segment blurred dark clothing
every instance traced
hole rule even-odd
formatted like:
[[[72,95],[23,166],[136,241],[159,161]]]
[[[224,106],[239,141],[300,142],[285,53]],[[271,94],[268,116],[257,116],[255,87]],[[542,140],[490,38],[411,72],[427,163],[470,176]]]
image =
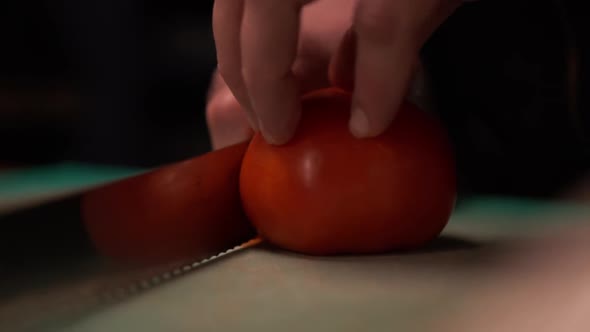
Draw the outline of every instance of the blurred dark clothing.
[[[425,62],[432,77],[435,102],[439,113],[449,129],[455,144],[462,190],[466,192],[517,195],[546,196],[560,190],[590,168],[590,154],[589,63],[590,29],[579,1],[543,0],[539,1],[483,0],[462,7],[430,40],[424,52]]]

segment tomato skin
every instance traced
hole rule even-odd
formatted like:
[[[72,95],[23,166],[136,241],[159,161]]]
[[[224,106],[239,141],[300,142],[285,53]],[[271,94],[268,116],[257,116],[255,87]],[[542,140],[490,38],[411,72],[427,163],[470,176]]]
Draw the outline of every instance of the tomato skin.
[[[303,98],[303,112],[298,131],[292,141],[282,146],[269,145],[258,133],[251,141],[242,164],[240,179],[240,190],[245,212],[264,239],[284,249],[314,255],[378,253],[398,249],[411,249],[420,247],[437,237],[447,224],[454,207],[456,192],[455,166],[451,145],[443,127],[431,116],[408,103],[404,104],[388,131],[376,138],[358,139],[352,136],[347,128],[351,102],[349,93],[331,88],[311,93]]]
[[[212,255],[257,235],[245,216],[241,207],[238,181],[241,161],[248,143],[242,143],[164,167],[148,173],[111,184],[88,193],[82,198],[82,216],[89,235],[95,246],[101,254],[119,261],[142,264],[169,263],[176,259],[190,258],[194,255]]]

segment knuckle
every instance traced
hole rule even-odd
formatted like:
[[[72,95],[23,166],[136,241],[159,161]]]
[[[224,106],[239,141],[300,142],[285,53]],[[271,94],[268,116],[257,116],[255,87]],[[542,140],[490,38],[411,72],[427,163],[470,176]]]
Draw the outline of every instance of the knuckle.
[[[218,121],[221,116],[220,115],[222,111],[217,100],[216,96],[215,95],[209,102],[206,106],[206,120],[209,127],[211,127],[220,121]]]
[[[213,145],[216,149],[246,140],[251,134],[251,130],[245,113],[240,107],[238,103],[230,92],[226,91],[215,95],[207,105],[206,110],[206,120],[209,133]]]
[[[236,100],[231,94],[232,93],[222,91],[213,96],[209,102],[206,107],[206,117],[208,122],[213,124],[218,123],[222,123],[227,122],[232,120],[236,117],[240,110],[239,104]]]

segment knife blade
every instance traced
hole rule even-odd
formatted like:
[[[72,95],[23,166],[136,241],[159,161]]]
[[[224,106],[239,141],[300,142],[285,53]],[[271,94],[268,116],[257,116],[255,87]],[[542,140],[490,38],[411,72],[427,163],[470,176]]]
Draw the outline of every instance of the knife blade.
[[[239,169],[247,144],[238,145],[216,151],[90,189],[75,196],[3,218],[3,225],[14,226],[10,236],[22,240],[34,229],[41,229],[37,238],[46,246],[23,260],[28,258],[27,269],[15,272],[8,263],[1,269],[12,272],[0,283],[0,293],[8,294],[0,300],[0,329],[15,331],[51,330],[87,313],[138,294],[188,273],[206,264],[259,243],[256,233],[242,212],[239,196]],[[172,236],[144,238],[141,228],[133,229],[148,221],[153,225],[168,227],[176,224],[198,230],[189,237],[184,236],[183,232],[161,232]],[[87,243],[47,255],[56,244],[53,239],[65,230],[76,229],[77,244],[82,237]],[[5,245],[4,252],[21,253],[19,247]],[[64,259],[72,253],[66,250],[85,252],[75,259]],[[47,227],[47,219],[62,224],[62,228]],[[172,206],[180,200],[185,204]],[[20,245],[24,241],[12,241]],[[162,205],[163,200],[169,204]]]

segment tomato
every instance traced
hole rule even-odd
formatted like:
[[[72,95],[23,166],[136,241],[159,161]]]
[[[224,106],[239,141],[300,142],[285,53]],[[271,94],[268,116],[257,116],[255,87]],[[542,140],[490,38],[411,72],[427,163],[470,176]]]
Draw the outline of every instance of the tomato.
[[[437,237],[447,224],[454,206],[456,193],[456,180],[453,153],[447,133],[435,118],[409,103],[402,105],[395,121],[385,133],[376,138],[358,139],[349,134],[348,121],[351,102],[349,93],[332,88],[307,94],[302,100],[303,112],[298,131],[292,141],[279,147],[267,144],[260,134],[254,136],[244,157],[240,177],[240,191],[245,212],[262,237],[271,243],[288,250],[314,255],[379,253],[399,249],[411,249],[420,247]]]
[[[246,149],[247,143],[243,143],[174,164],[131,178],[102,187],[85,195],[82,201],[82,214],[89,236],[100,253],[120,261],[147,264],[169,262],[176,259],[189,258],[195,255],[212,255],[247,240],[256,234],[244,214],[240,202],[238,181],[241,161]]]

